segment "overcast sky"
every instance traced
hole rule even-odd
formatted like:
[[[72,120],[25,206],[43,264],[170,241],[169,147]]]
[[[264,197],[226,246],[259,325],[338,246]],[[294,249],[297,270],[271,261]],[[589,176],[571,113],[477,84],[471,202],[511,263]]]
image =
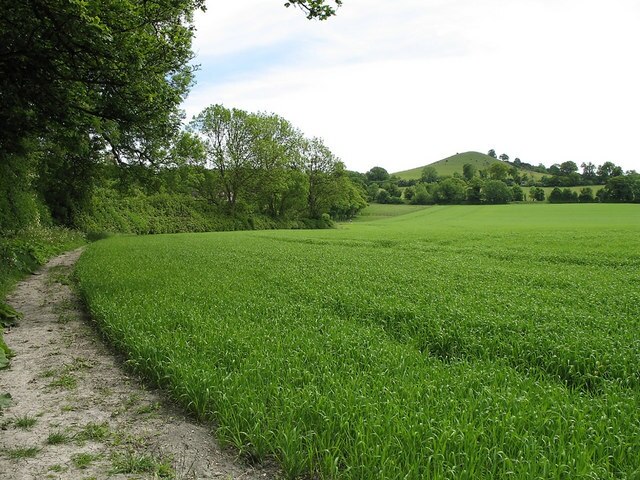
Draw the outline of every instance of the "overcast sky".
[[[184,106],[189,118],[209,105],[218,103],[251,111],[277,112],[309,136],[322,137],[329,148],[351,169],[363,172],[378,164],[391,172],[417,167],[470,149],[486,153],[491,148],[530,163],[549,165],[566,161],[602,163],[610,160],[626,169],[640,170],[640,0],[345,0],[336,17],[324,22],[308,21],[300,10],[283,8],[284,0],[239,0],[216,2],[209,0],[207,13],[196,15],[197,32],[194,47],[200,67],[196,84]]]

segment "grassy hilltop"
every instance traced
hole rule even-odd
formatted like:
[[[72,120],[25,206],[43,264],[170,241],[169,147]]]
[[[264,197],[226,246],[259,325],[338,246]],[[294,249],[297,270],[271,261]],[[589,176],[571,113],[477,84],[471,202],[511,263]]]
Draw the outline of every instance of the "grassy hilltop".
[[[477,170],[488,168],[492,163],[501,161],[483,153],[470,151],[471,152],[460,153],[426,165],[412,169],[394,173],[393,175],[405,180],[420,179],[423,169],[428,166],[436,168],[439,176],[451,176],[455,173],[462,174],[464,164],[471,164],[475,166]],[[542,174],[528,170],[520,169],[520,171],[537,180],[544,176]]]
[[[287,478],[396,478],[415,479],[440,478],[637,478],[640,471],[640,386],[638,345],[640,241],[640,206],[627,204],[520,205],[492,206],[438,206],[419,209],[405,206],[370,211],[373,221],[346,223],[334,230],[237,232],[111,238],[91,245],[80,260],[77,271],[84,298],[104,333],[129,357],[128,365],[170,392],[173,397],[201,418],[218,424],[217,435],[255,461],[276,459]]]

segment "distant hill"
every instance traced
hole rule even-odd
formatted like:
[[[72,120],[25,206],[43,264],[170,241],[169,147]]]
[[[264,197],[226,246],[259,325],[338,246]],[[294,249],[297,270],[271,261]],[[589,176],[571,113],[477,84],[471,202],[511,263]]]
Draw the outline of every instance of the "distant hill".
[[[500,160],[479,152],[466,152],[457,154],[447,158],[416,168],[395,173],[393,175],[405,180],[420,179],[423,169],[427,166],[432,166],[436,168],[439,176],[451,176],[456,172],[462,175],[463,169],[463,165],[468,163],[474,165],[477,170],[485,169],[495,162],[500,162]],[[521,173],[526,173],[531,177],[537,180],[544,176],[541,173],[528,170],[520,169]]]

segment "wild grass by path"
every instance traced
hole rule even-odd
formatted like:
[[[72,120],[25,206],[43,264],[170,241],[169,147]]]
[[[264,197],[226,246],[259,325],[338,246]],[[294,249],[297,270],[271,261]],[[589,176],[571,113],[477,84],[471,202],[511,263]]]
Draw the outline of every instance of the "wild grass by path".
[[[351,224],[334,231],[248,232],[111,239],[91,246],[77,270],[87,302],[108,338],[129,355],[131,365],[163,387],[194,412],[219,424],[218,435],[253,459],[276,458],[290,477],[312,472],[339,478],[632,478],[640,476],[640,342],[640,208],[636,205],[513,205],[509,206],[435,207],[383,220]]]

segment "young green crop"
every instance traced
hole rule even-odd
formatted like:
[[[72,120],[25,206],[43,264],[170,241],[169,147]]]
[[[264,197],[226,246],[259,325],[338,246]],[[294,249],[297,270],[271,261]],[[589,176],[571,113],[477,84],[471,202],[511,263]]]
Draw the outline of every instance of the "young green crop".
[[[163,388],[203,419],[216,420],[219,437],[255,460],[274,457],[289,477],[313,474],[333,478],[631,478],[640,475],[639,346],[640,302],[640,208],[636,205],[513,205],[490,207],[434,207],[383,220],[342,225],[338,230],[251,232],[113,238],[91,245],[77,266],[81,287],[93,315],[112,342],[129,356],[129,364]]]

